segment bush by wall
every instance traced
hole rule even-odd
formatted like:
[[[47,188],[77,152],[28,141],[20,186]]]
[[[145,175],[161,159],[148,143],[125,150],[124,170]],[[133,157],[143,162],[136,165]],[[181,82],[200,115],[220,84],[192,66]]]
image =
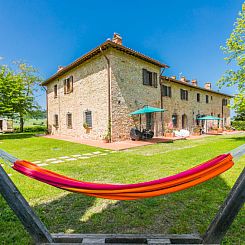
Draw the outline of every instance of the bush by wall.
[[[232,127],[233,127],[237,130],[244,130],[245,132],[245,121],[232,121],[231,123]]]
[[[24,127],[24,132],[46,132],[46,126],[42,126],[38,125],[40,126],[30,126]],[[14,127],[14,131],[16,132],[20,132],[19,127]]]

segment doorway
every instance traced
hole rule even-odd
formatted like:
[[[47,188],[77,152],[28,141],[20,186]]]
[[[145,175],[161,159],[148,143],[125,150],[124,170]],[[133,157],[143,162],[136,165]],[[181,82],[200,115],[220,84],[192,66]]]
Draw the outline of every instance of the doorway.
[[[187,116],[188,115],[184,114],[182,116],[182,129],[187,129]]]

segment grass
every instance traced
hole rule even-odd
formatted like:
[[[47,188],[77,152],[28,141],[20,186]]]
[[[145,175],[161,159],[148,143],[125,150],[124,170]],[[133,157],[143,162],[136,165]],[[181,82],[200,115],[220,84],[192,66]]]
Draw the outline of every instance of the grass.
[[[71,233],[198,233],[203,234],[233,185],[245,165],[245,156],[236,161],[234,167],[220,176],[193,188],[169,195],[136,201],[114,201],[94,198],[63,191],[25,177],[4,166],[7,172],[12,174],[11,178],[24,196],[32,206],[41,219],[52,233],[64,232]],[[52,165],[48,165],[47,168],[81,180],[114,183],[133,183],[155,179],[180,172],[222,153],[227,152],[245,143],[245,134],[238,135],[207,137],[202,139],[179,141],[167,144],[159,144],[136,148],[103,156],[97,156],[89,159],[85,159]],[[32,161],[68,155],[85,153],[102,150],[97,148],[58,140],[36,137],[32,134],[25,134],[0,135],[0,147],[20,158]],[[31,239],[18,220],[2,198],[0,196],[0,241],[4,244],[31,244]],[[225,244],[241,244],[245,243],[243,231],[245,231],[244,208],[238,215],[227,234],[223,242]]]

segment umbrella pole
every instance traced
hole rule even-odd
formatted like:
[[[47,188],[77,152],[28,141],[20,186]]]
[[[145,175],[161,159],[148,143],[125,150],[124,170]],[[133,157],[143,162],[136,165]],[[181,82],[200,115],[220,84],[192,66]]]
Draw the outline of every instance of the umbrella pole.
[[[141,113],[140,115],[140,132],[141,130]]]

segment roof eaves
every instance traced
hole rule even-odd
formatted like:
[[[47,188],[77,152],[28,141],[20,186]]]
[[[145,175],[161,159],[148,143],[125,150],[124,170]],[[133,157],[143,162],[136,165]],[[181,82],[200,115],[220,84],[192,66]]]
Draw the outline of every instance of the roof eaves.
[[[161,78],[171,81],[176,83],[181,84],[185,86],[187,86],[198,89],[205,91],[214,93],[226,96],[231,98],[235,97],[234,96],[223,93],[216,91],[207,89],[197,86],[195,86],[191,84],[189,84],[185,82],[183,82],[179,80],[169,77],[165,76],[161,76]]]
[[[54,80],[82,63],[87,60],[101,52],[100,49],[105,50],[110,47],[116,48],[117,50],[122,51],[131,55],[133,55],[148,62],[152,63],[160,67],[169,68],[167,67],[170,67],[165,64],[160,63],[160,62],[131,49],[126,47],[122,45],[117,44],[109,40],[106,41],[99,46],[93,49],[89,52],[77,59],[75,61],[70,64],[66,66],[56,73],[46,80],[40,85],[44,86],[48,84],[48,83]]]

